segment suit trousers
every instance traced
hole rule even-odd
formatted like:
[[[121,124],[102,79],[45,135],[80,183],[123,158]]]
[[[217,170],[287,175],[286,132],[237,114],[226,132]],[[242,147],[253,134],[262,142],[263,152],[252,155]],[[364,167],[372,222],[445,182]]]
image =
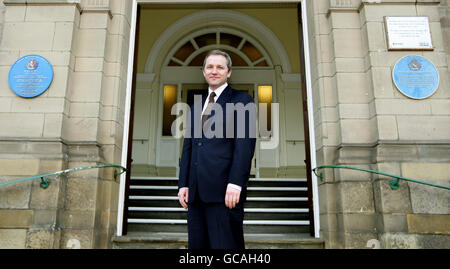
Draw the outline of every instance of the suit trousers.
[[[193,202],[188,204],[188,211],[187,215],[188,227],[188,249],[245,249],[243,230],[243,218],[244,216],[243,203],[239,202],[235,208],[231,209],[227,208],[224,203],[203,203],[197,194]]]

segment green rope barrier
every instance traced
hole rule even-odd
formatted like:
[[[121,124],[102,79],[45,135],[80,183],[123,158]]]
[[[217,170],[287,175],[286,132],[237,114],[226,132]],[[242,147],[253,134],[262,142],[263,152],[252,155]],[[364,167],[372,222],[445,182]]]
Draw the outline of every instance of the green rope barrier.
[[[322,172],[318,175],[316,171],[320,169],[327,168],[338,168],[349,169],[367,172],[378,174],[386,176],[395,178],[396,179],[390,181],[389,185],[390,185],[391,189],[396,190],[399,188],[399,181],[402,180],[408,181],[435,187],[450,190],[450,187],[431,183],[419,180],[412,179],[400,176],[394,175],[389,174],[374,170],[355,167],[350,166],[336,165],[323,165],[317,167],[313,169],[312,170],[316,176],[323,180]]]
[[[6,182],[0,183],[0,187],[5,186],[11,184],[23,182],[36,179],[41,179],[40,186],[41,188],[46,189],[50,184],[49,176],[53,176],[57,175],[64,174],[71,172],[79,171],[88,169],[99,168],[113,167],[122,169],[121,173],[116,171],[114,173],[114,178],[116,178],[120,175],[127,171],[127,169],[119,165],[107,164],[103,165],[88,166],[76,168],[68,169],[52,173],[44,174],[31,177],[24,178]]]
[[[418,180],[408,178],[400,176],[393,175],[381,172],[374,170],[355,167],[350,166],[334,165],[324,165],[316,167],[312,170],[316,176],[323,180],[322,173],[317,174],[317,170],[327,168],[338,168],[349,169],[367,172],[373,173],[395,178],[395,179],[390,181],[389,186],[390,184],[391,189],[395,190],[399,188],[399,179],[403,180],[426,185],[445,189],[450,190],[450,187],[440,185]],[[58,175],[67,173],[72,172],[96,168],[100,168],[113,167],[122,169],[121,173],[116,171],[114,173],[114,179],[118,176],[127,171],[127,169],[119,165],[105,164],[107,165],[99,165],[82,167],[69,169],[52,173],[29,177],[11,181],[0,183],[0,187],[5,186],[11,184],[23,182],[40,178],[41,180],[40,187],[45,189],[49,186],[50,182],[48,178],[50,176]]]

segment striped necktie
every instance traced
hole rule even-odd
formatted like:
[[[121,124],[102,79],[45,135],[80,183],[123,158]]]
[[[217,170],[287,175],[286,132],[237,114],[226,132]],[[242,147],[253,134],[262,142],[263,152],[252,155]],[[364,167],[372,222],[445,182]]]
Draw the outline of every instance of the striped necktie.
[[[211,112],[213,104],[214,104],[214,97],[216,96],[215,92],[211,92],[210,96],[209,94],[209,99],[207,107],[203,115],[202,116],[202,125],[203,127],[204,123]]]

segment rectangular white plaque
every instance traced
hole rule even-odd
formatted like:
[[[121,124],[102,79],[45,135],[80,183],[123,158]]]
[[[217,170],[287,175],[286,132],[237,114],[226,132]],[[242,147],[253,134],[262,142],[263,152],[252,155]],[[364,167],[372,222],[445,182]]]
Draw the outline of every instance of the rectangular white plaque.
[[[389,17],[385,16],[385,22],[387,35],[388,49],[391,50],[433,50],[431,35],[428,17]]]

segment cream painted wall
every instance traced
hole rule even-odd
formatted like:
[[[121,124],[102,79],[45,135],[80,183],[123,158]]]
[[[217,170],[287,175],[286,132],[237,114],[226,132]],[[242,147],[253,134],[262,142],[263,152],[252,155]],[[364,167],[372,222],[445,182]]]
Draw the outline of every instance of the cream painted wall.
[[[259,8],[237,9],[235,10],[253,17],[258,20],[259,20],[264,24],[276,35],[283,45],[288,53],[292,68],[292,73],[299,73],[300,71],[299,41],[298,37],[297,16],[297,10],[296,6],[291,8]]]
[[[140,25],[139,37],[138,66],[138,73],[143,73],[144,71],[147,58],[153,45],[161,34],[171,25],[179,19],[198,10],[194,9],[158,9],[142,8],[140,18],[141,18]]]

